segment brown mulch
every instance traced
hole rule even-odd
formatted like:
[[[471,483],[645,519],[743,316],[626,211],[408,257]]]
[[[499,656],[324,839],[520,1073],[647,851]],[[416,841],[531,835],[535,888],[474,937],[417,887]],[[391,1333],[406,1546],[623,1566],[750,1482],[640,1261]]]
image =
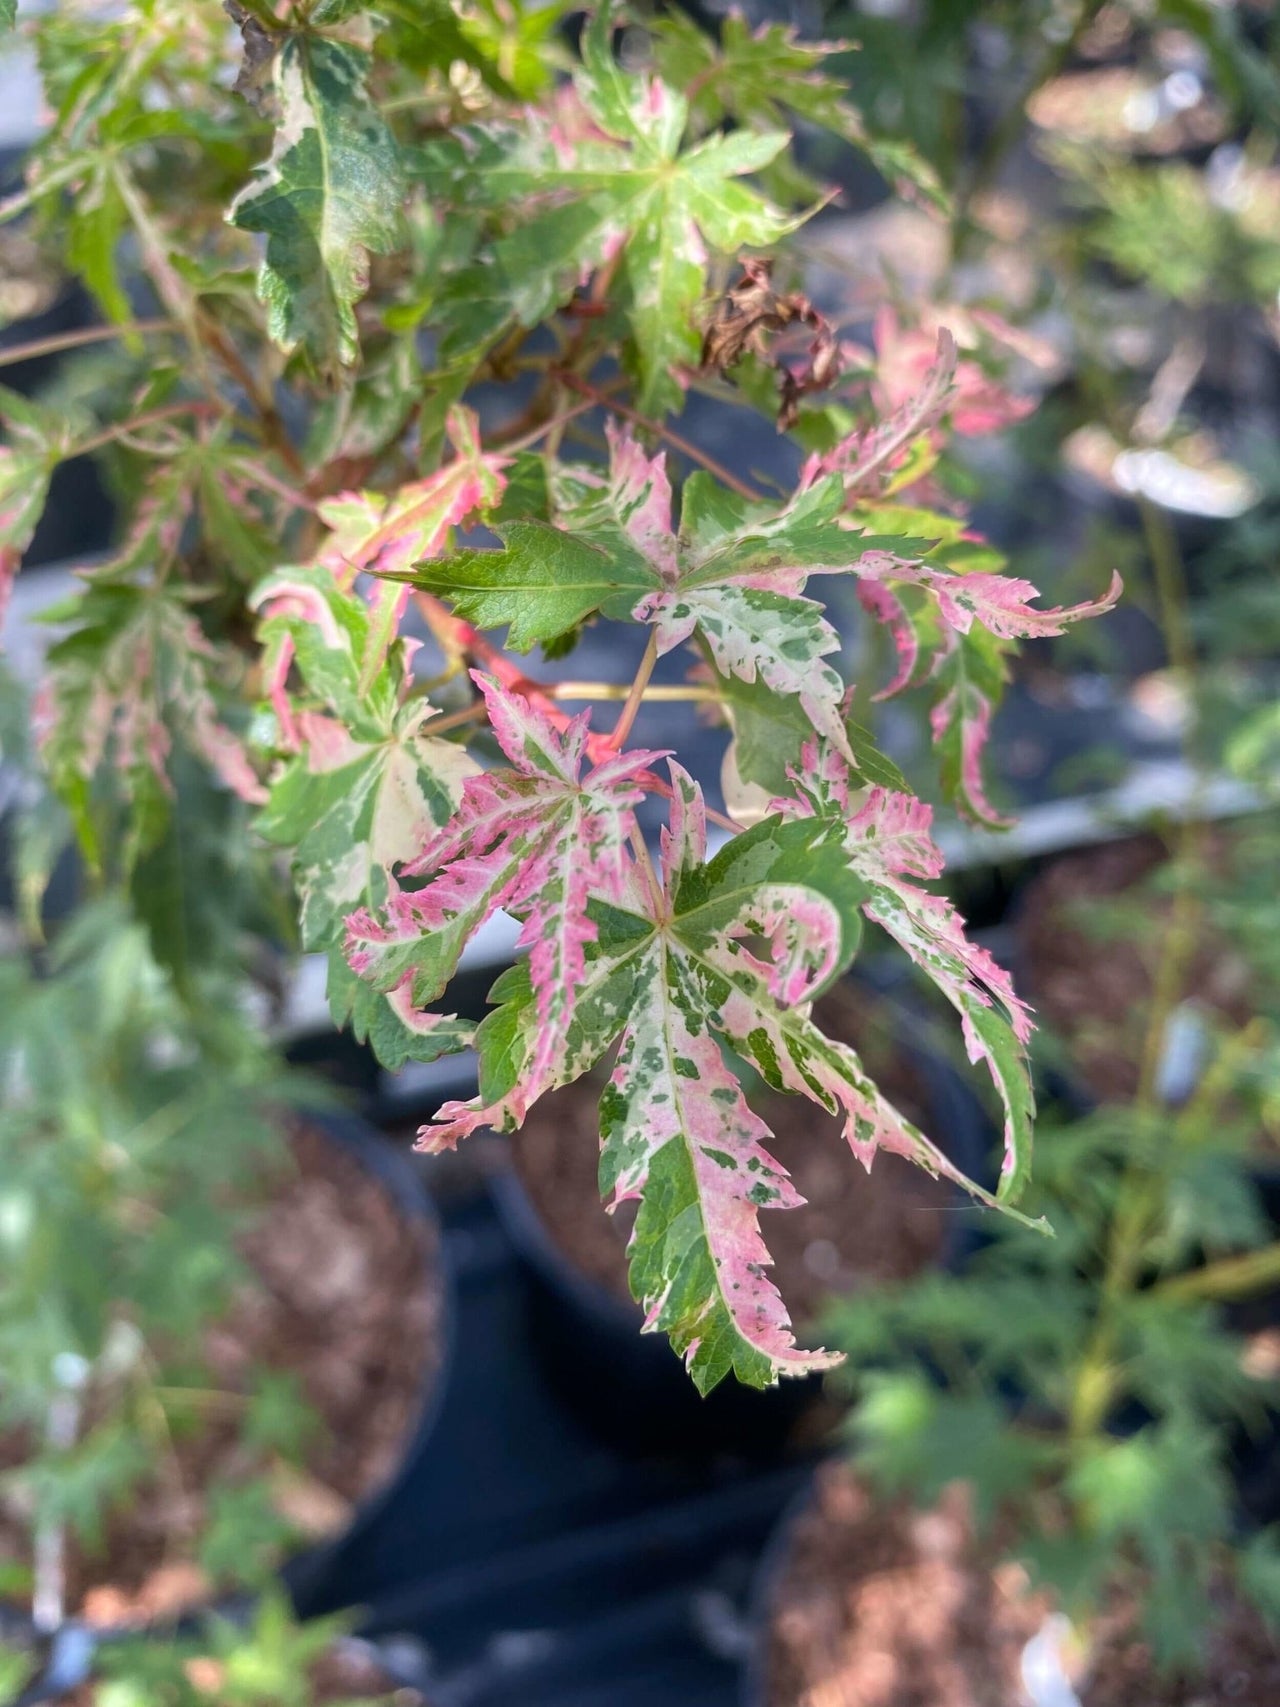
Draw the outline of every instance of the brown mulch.
[[[326,1539],[348,1526],[357,1504],[388,1480],[414,1428],[425,1390],[442,1356],[441,1297],[433,1230],[400,1208],[375,1178],[340,1143],[302,1126],[289,1135],[291,1162],[266,1185],[263,1209],[241,1241],[241,1251],[258,1283],[243,1289],[226,1318],[206,1331],[200,1351],[210,1387],[225,1399],[172,1413],[167,1444],[158,1448],[157,1470],[109,1521],[101,1549],[68,1548],[67,1608],[101,1625],[164,1618],[207,1598],[213,1588],[192,1557],[209,1512],[211,1495],[267,1473],[273,1505],[305,1543]],[[239,1395],[249,1390],[255,1370],[291,1376],[320,1421],[297,1466],[267,1461],[241,1437]],[[0,1557],[23,1558],[30,1542],[19,1512],[0,1510]],[[21,1460],[11,1438],[6,1460]]]
[[[1020,1567],[986,1558],[974,1542],[963,1489],[953,1487],[930,1512],[878,1500],[842,1465],[830,1464],[819,1473],[812,1500],[799,1517],[764,1616],[768,1623],[763,1707],[1026,1707],[1019,1676],[1021,1652],[1051,1609],[1047,1598],[1030,1590]],[[1280,1648],[1253,1611],[1225,1592],[1202,1671],[1175,1681],[1153,1674],[1148,1649],[1132,1632],[1132,1613],[1124,1608],[1100,1621],[1093,1650],[1072,1679],[1084,1707],[1273,1707],[1280,1698]]]
[[[763,1213],[762,1225],[775,1265],[772,1274],[798,1323],[811,1325],[832,1296],[915,1274],[937,1260],[956,1201],[954,1190],[898,1156],[881,1154],[868,1174],[843,1139],[843,1123],[803,1097],[766,1091],[751,1102],[775,1135],[767,1147],[790,1174],[806,1204],[795,1210]],[[515,1167],[544,1226],[575,1267],[620,1299],[630,1302],[625,1253],[637,1207],[629,1202],[609,1216],[601,1205],[597,1176],[599,1150],[598,1101],[603,1080],[595,1075],[539,1101],[512,1140]],[[882,1089],[904,1114],[929,1131],[923,1091],[907,1058],[884,1045],[871,1026],[869,1011],[842,992],[818,1004],[818,1020],[829,1033],[855,1045]]]
[[[1027,887],[1016,926],[1024,976],[1023,992],[1040,1018],[1063,1041],[1086,1087],[1103,1102],[1131,1100],[1136,1092],[1157,964],[1163,947],[1170,899],[1162,894],[1134,894],[1136,932],[1122,941],[1088,928],[1087,907],[1096,900],[1111,903],[1149,878],[1168,858],[1163,844],[1155,837],[1139,837],[1072,852],[1048,864]],[[1247,1018],[1251,970],[1226,943],[1206,937],[1191,959],[1180,994],[1241,1023]]]

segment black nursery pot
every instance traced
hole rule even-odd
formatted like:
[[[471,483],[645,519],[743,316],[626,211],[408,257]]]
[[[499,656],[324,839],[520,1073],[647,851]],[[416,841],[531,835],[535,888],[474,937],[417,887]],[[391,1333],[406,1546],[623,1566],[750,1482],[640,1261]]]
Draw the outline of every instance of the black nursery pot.
[[[439,1216],[420,1174],[408,1157],[365,1121],[351,1114],[307,1109],[306,1120],[349,1151],[407,1216],[423,1225],[430,1233],[430,1272],[441,1288],[438,1364],[428,1376],[419,1395],[416,1420],[405,1439],[400,1461],[391,1475],[359,1504],[347,1529],[331,1539],[292,1556],[281,1573],[299,1615],[304,1618],[323,1610],[351,1606],[354,1597],[343,1584],[347,1558],[356,1548],[376,1553],[379,1530],[399,1504],[420,1460],[429,1448],[443,1404],[454,1360],[457,1316],[455,1284]]]
[[[422,1386],[414,1423],[405,1438],[401,1457],[393,1473],[358,1505],[349,1526],[339,1534],[294,1553],[284,1564],[279,1574],[301,1619],[354,1606],[358,1593],[348,1581],[348,1559],[357,1549],[377,1551],[379,1531],[399,1505],[423,1455],[429,1451],[454,1363],[457,1308],[455,1281],[436,1208],[413,1164],[373,1127],[357,1116],[328,1108],[304,1107],[301,1112],[309,1129],[321,1132],[354,1158],[384,1189],[406,1218],[421,1224],[429,1231],[430,1275],[440,1287],[440,1359]],[[146,1637],[146,1628],[92,1629],[72,1620],[54,1635],[41,1676],[6,1707],[31,1707],[56,1701],[92,1674],[94,1653],[99,1644]],[[239,1596],[183,1616],[180,1628],[194,1628],[210,1612],[235,1618],[246,1615],[250,1602]],[[38,1645],[24,1620],[23,1645]],[[394,1676],[395,1664],[384,1665]]]
[[[750,1642],[741,1669],[738,1707],[768,1707],[768,1668],[773,1606],[789,1564],[798,1523],[814,1497],[815,1479],[812,1474],[784,1508],[768,1538],[753,1573],[746,1609]]]
[[[744,1387],[729,1376],[706,1396],[700,1396],[664,1334],[641,1332],[641,1313],[580,1270],[550,1236],[516,1171],[510,1167],[492,1177],[490,1188],[497,1213],[527,1275],[530,1329],[550,1380],[584,1423],[611,1446],[634,1454],[766,1460],[814,1444],[814,1430],[804,1427],[822,1394],[821,1377],[786,1380],[763,1393]],[[991,1185],[993,1130],[978,1100],[951,1064],[910,1038],[915,1027],[904,1004],[901,1048],[924,1088],[930,1137],[970,1177]],[[971,1217],[948,1215],[938,1264],[951,1271],[963,1266],[979,1240]]]

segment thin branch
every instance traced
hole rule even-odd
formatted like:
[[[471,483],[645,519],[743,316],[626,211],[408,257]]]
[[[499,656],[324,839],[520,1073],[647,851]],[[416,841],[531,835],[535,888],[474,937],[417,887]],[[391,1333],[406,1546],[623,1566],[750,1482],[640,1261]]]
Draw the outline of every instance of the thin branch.
[[[545,690],[548,695],[557,700],[590,701],[620,701],[625,699],[630,691],[628,684],[588,680],[548,684]],[[645,702],[718,702],[720,695],[714,687],[695,684],[650,685],[645,688],[643,696]]]
[[[222,418],[229,412],[226,407],[201,400],[191,400],[162,406],[104,430],[74,445],[67,453],[68,457],[85,455],[128,437],[142,428],[168,420],[194,415],[205,419]]]
[[[496,440],[493,447],[504,454],[514,454],[529,448],[557,427],[562,428],[570,422],[598,406],[594,399],[589,399],[561,414],[550,417],[529,431],[515,438]]]
[[[176,334],[182,329],[166,317],[87,328],[48,336],[0,352],[0,368],[86,345],[134,335],[168,332]]]
[[[560,376],[567,387],[591,398],[592,402],[609,408],[615,413],[654,433],[666,443],[712,474],[725,485],[750,501],[760,502],[764,495],[741,480],[717,460],[668,427],[609,397],[576,374],[565,372]]]
[[[615,727],[608,737],[608,745],[619,751],[629,734],[641,707],[645,691],[656,663],[658,654],[657,629],[651,629],[645,651]]]
[[[477,700],[471,705],[461,710],[430,721],[425,732],[433,738],[451,730],[482,719],[486,714],[487,708],[483,700]]]

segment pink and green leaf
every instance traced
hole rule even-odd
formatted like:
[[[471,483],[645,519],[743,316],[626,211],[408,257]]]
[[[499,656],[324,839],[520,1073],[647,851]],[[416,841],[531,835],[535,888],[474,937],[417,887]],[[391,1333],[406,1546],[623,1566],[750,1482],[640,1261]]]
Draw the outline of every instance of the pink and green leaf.
[[[909,879],[931,879],[942,871],[942,857],[930,836],[931,808],[911,797],[874,787],[859,805],[853,801],[849,770],[841,754],[812,742],[806,749],[804,769],[794,777],[794,798],[775,803],[789,818],[819,817],[841,825],[849,866],[868,887],[864,911],[892,937],[960,1015],[969,1059],[986,1065],[1004,1106],[1005,1157],[1000,1184],[1000,1198],[1016,1198],[1029,1178],[1034,1101],[1026,1052],[1032,1028],[1029,1011],[1017,996],[1009,976],[985,949],[969,940],[953,904]]]

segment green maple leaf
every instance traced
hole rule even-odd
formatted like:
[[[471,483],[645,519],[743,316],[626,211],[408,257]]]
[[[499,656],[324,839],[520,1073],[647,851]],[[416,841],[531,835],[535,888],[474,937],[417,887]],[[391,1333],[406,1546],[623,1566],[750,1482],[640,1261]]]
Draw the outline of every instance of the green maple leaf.
[[[688,117],[687,101],[660,81],[624,73],[611,51],[612,13],[604,6],[585,34],[576,91],[588,118],[605,134],[565,145],[543,121],[477,130],[424,150],[421,173],[434,200],[502,215],[520,205],[520,222],[488,244],[452,280],[445,294],[455,329],[443,356],[473,361],[512,322],[533,326],[570,293],[583,268],[600,265],[611,241],[624,236],[620,284],[631,335],[628,358],[636,373],[638,406],[651,412],[680,407],[683,395],[676,369],[698,363],[697,306],[705,288],[705,250],[733,256],[745,246],[771,246],[797,224],[740,181],[773,161],[789,141],[785,131],[739,131],[681,148]]]
[[[275,64],[275,85],[280,111],[272,157],[232,204],[228,218],[241,229],[265,234],[268,243],[258,282],[272,338],[287,351],[301,346],[322,370],[356,363],[360,351],[354,307],[367,288],[369,253],[388,253],[399,243],[404,183],[397,144],[366,91],[367,56],[348,44],[305,33],[285,38]]]
[[[657,580],[639,553],[621,548],[609,549],[586,533],[572,533],[528,519],[496,527],[505,547],[503,552],[468,550],[441,562],[428,564],[411,577],[414,584],[448,598],[457,613],[485,629],[509,624],[507,646],[521,652],[571,633],[585,618],[598,612],[625,619],[641,596],[655,588]]]
[[[730,11],[720,24],[719,41],[690,19],[673,11],[653,21],[656,63],[664,79],[676,87],[694,89],[690,112],[700,129],[711,129],[730,119],[756,130],[777,129],[794,115],[860,149],[889,181],[945,212],[949,204],[936,174],[909,144],[869,136],[858,110],[849,103],[846,81],[821,69],[825,61],[849,46],[839,42],[808,43],[797,40],[791,27],[773,22],[754,29],[742,15]],[[811,197],[819,186],[785,156],[770,170],[770,187],[793,196]]]

